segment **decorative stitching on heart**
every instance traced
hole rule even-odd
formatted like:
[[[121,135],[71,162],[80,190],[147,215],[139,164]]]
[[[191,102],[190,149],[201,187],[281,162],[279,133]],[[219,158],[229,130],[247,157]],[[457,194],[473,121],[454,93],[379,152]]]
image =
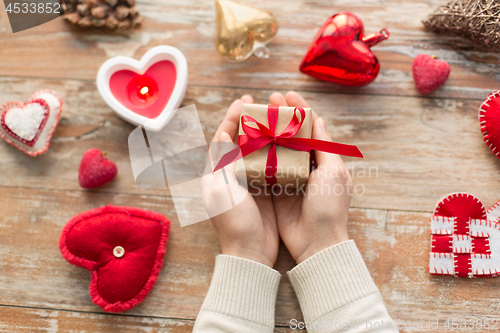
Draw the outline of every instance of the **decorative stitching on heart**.
[[[453,273],[448,269],[439,268],[439,273],[437,267],[433,267],[429,266],[429,273],[433,274],[444,275],[450,275]],[[451,253],[442,253],[433,252],[429,253],[429,258],[446,259],[450,259],[453,257]]]
[[[468,277],[471,278],[472,277],[471,272],[471,259],[470,255],[460,254],[455,254],[453,259],[454,263],[454,275],[457,276],[461,276],[458,274],[464,274],[461,272],[465,271]]]
[[[453,234],[453,229],[455,220],[456,219],[452,217],[436,216],[432,216],[431,219],[431,231],[430,229],[431,234],[444,235],[449,235]]]
[[[473,253],[472,256],[474,258],[486,259],[490,259],[491,258],[491,254],[475,253]]]
[[[487,214],[488,218],[491,220],[492,215],[497,215],[492,217],[496,219],[492,220],[497,223],[499,223],[500,223],[500,217],[500,212],[496,214],[493,214],[494,211],[500,211],[500,200],[493,205],[493,206],[488,209]],[[500,224],[499,224],[499,226],[500,228]]]
[[[27,102],[29,103],[41,98],[39,97],[43,94],[49,94],[57,100],[59,104],[59,107],[54,109],[54,114],[50,109],[47,122],[51,121],[52,125],[49,127],[46,125],[42,130],[40,136],[46,136],[47,138],[43,146],[36,149],[11,136],[5,131],[4,127],[0,125],[0,135],[6,142],[25,153],[33,157],[45,153],[49,147],[54,132],[59,122],[63,104],[62,99],[57,92],[49,89],[43,89],[32,94]],[[8,102],[0,105],[0,112],[7,108],[11,108],[13,106],[21,106],[25,103],[17,102]],[[36,141],[33,146],[37,145]]]
[[[488,270],[482,269],[476,269],[474,273],[474,274],[479,275],[486,275],[482,277],[496,277],[499,275],[500,271],[500,266],[499,268],[489,269]]]
[[[496,146],[491,142],[491,138],[488,132],[487,133],[486,122],[485,118],[487,112],[490,107],[489,103],[492,99],[500,97],[500,89],[488,95],[485,101],[481,105],[479,109],[479,114],[478,119],[479,117],[480,126],[484,141],[492,152],[498,157],[499,157],[500,152]]]
[[[491,209],[488,209],[487,213],[491,213],[493,210],[497,209],[500,205],[500,201],[496,202],[492,207],[489,208]]]
[[[488,233],[481,232],[477,231],[479,232],[471,232],[471,237],[480,238],[485,238],[490,237],[490,234]]]
[[[478,198],[466,193],[453,193],[442,199],[436,206],[434,214],[449,214],[458,213],[455,217],[436,215],[431,216],[431,251],[429,255],[429,273],[439,275],[450,275],[462,277],[493,277],[500,276],[500,267],[494,268],[487,267],[491,264],[497,267],[499,255],[496,251],[493,257],[491,246],[491,229],[495,230],[493,237],[500,237],[495,231],[500,231],[500,224],[487,218],[491,215],[496,219],[497,214],[492,214],[494,210],[500,208],[500,201],[486,211]],[[452,234],[448,233],[452,222],[454,226]],[[448,246],[453,239],[453,247]],[[468,220],[464,214],[470,214]],[[489,262],[483,260],[494,260]]]
[[[491,251],[490,242],[488,238],[472,238],[471,243],[472,252],[476,254],[491,254]]]
[[[499,231],[500,229],[500,224],[496,223],[497,222],[487,220],[485,219],[472,219],[470,220],[472,224],[480,226],[486,226],[498,229]]]
[[[482,204],[479,199],[472,195],[464,192],[456,192],[458,193],[453,193],[449,195],[444,198],[436,205],[435,212],[439,210],[446,199],[446,202],[449,202],[451,198],[452,199],[458,197],[462,197],[460,198],[466,197],[464,198],[469,198],[476,201],[476,203],[481,204],[482,206]],[[486,212],[484,212],[484,219],[486,219]]]
[[[453,238],[453,252],[456,253],[471,253],[472,251],[472,246],[470,237],[466,235],[454,235]]]
[[[446,235],[442,236],[438,235],[439,236],[431,236],[431,246],[433,250],[436,250],[436,252],[452,252],[453,246],[453,237],[450,235]]]

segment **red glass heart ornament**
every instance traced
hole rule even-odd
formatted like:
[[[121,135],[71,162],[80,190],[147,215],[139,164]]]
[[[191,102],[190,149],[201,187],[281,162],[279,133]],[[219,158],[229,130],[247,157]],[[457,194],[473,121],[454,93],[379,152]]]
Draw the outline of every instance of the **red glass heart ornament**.
[[[164,258],[170,225],[170,221],[161,214],[132,207],[124,207],[108,205],[80,213],[69,220],[61,232],[59,247],[64,258],[71,263],[91,271],[91,282],[89,288],[92,301],[106,311],[119,312],[129,309],[140,303],[152,288],[159,275]]]
[[[377,58],[369,48],[390,37],[389,32],[384,28],[380,32],[364,36],[364,28],[360,19],[351,13],[343,12],[329,18],[321,28],[315,38],[300,66],[300,71],[306,74],[321,80],[347,86],[355,87],[367,85],[375,79],[379,72],[379,63]]]

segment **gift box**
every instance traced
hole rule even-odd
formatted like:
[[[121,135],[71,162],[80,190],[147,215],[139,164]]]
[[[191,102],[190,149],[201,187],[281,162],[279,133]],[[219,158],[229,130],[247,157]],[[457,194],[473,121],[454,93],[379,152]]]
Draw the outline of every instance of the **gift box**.
[[[247,183],[251,187],[268,185],[272,186],[276,184],[286,187],[301,187],[308,179],[310,171],[310,152],[314,150],[328,153],[362,158],[363,156],[356,146],[328,141],[312,139],[312,112],[310,108],[256,105],[252,104],[243,104],[241,112],[239,129],[238,146],[223,155],[217,163],[212,172],[216,172],[236,161],[236,172],[239,177],[247,177]]]
[[[297,188],[306,183],[310,173],[310,151],[301,151],[270,143],[265,146],[249,154],[236,163],[236,172],[239,177],[246,175],[249,188],[275,184]],[[290,138],[303,138],[310,139],[312,132],[312,113],[310,108],[299,108],[280,106],[273,106],[253,104],[243,104],[241,111],[239,130],[239,146],[249,136],[245,131],[245,126],[253,128],[259,129],[257,122],[276,135],[280,134]],[[275,170],[270,159],[270,149],[276,149]],[[291,123],[299,127],[295,135]]]

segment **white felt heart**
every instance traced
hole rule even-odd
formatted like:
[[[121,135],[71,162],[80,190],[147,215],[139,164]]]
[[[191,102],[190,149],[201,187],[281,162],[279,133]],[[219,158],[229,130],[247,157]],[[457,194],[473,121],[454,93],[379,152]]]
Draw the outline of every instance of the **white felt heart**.
[[[157,131],[163,129],[173,116],[175,111],[180,105],[183,99],[187,85],[187,62],[181,51],[174,47],[162,45],[153,48],[146,52],[140,61],[124,56],[119,56],[108,59],[100,68],[97,75],[97,87],[100,94],[104,101],[123,119],[133,124],[143,126],[146,130]],[[130,91],[117,91],[113,90],[110,83],[113,76],[118,73],[126,71],[142,76],[153,66],[162,62],[171,62],[175,67],[175,81],[170,95],[160,107],[159,105],[158,115],[152,118],[148,118],[120,101],[119,98],[129,98]],[[165,91],[158,90],[158,96],[164,97]],[[129,86],[121,89],[129,89]]]
[[[19,137],[29,142],[35,139],[37,132],[43,129],[44,121],[50,112],[46,103],[32,102],[20,107],[16,107],[6,110],[4,118],[4,125]]]
[[[62,100],[56,92],[51,90],[46,89],[35,92],[27,103],[15,102],[9,102],[0,106],[1,121],[0,122],[0,136],[7,142],[30,156],[36,156],[45,153],[50,145],[50,141],[59,121],[62,108]]]

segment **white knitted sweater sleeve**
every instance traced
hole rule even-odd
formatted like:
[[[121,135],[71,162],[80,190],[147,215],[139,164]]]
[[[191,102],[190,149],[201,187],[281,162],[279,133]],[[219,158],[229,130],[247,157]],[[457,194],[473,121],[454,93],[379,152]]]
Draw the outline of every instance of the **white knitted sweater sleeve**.
[[[353,240],[331,247],[314,255],[295,267],[288,274],[299,301],[305,319],[290,318],[290,328],[307,328],[308,333],[333,333],[370,332],[393,333],[398,331],[388,314],[382,299]],[[215,270],[209,290],[196,321],[193,333],[266,333],[274,331],[274,318],[275,304],[280,275],[277,271],[259,263],[244,259],[220,254],[216,259]]]
[[[354,242],[350,240],[326,249],[305,260],[290,271],[288,275],[299,301],[303,314],[304,319],[291,321],[291,328],[307,328],[308,333],[332,333],[336,332],[349,333],[372,332],[389,333],[398,332],[396,326],[388,314],[382,299]]]
[[[200,333],[263,333],[273,332],[275,324],[274,317],[276,297],[281,274],[277,271],[262,264],[246,259],[225,255],[219,255],[216,259],[215,269],[210,287],[195,324],[193,332]]]

